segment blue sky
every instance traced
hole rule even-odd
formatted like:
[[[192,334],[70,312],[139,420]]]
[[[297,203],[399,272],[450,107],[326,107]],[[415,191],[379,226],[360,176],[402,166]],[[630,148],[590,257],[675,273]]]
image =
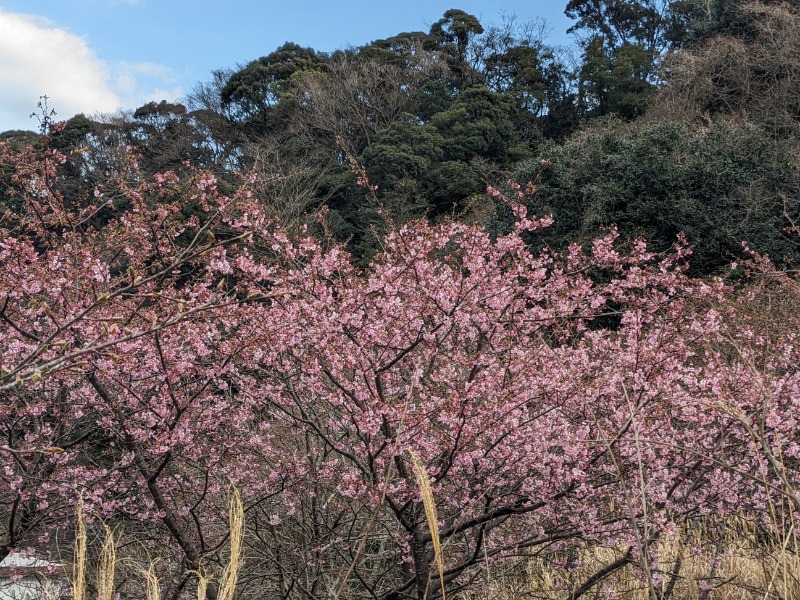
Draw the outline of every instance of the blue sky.
[[[0,0],[0,131],[19,128],[32,129],[37,125],[29,116],[41,95],[47,94],[60,119],[81,112],[88,114],[105,113],[121,108],[134,108],[150,100],[178,100],[198,82],[207,80],[213,69],[232,67],[266,55],[287,40],[323,51],[359,45],[405,31],[426,30],[450,8],[459,8],[477,16],[484,25],[501,22],[502,15],[515,15],[519,23],[544,18],[551,32],[547,43],[567,46],[573,39],[565,33],[571,22],[562,14],[567,0],[553,2],[530,0],[409,0],[335,1],[157,0]]]

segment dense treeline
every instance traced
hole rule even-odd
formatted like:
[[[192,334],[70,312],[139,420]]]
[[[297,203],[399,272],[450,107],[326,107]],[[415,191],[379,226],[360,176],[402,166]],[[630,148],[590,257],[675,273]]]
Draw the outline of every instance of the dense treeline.
[[[565,13],[574,19],[575,47],[555,48],[546,43],[545,23],[521,23],[511,17],[490,25],[463,11],[451,8],[426,31],[407,32],[329,54],[288,42],[250,63],[214,72],[209,81],[198,83],[183,104],[151,102],[133,111],[93,118],[77,114],[55,133],[54,146],[70,156],[60,172],[81,196],[119,170],[125,148],[134,148],[146,173],[176,170],[186,161],[214,172],[221,181],[233,181],[239,173],[253,169],[261,176],[260,200],[289,228],[304,224],[325,229],[363,260],[374,255],[387,228],[414,218],[438,219],[447,216],[487,224],[498,232],[508,229],[508,214],[485,198],[486,185],[536,181],[538,193],[531,197],[530,209],[555,215],[557,223],[536,241],[550,246],[585,241],[615,223],[626,238],[643,235],[660,249],[669,248],[682,231],[696,251],[693,269],[699,274],[717,272],[742,254],[742,240],[786,266],[797,263],[797,171],[798,77],[797,3],[681,0],[570,0]],[[377,190],[368,194],[357,184],[356,163]],[[34,136],[8,131],[2,137],[18,144],[35,142]]]

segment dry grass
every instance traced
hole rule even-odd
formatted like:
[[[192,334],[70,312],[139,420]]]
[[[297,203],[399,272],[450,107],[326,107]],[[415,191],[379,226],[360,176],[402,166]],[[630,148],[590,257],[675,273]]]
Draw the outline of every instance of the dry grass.
[[[411,459],[413,471],[419,488],[421,493],[426,519],[428,524],[431,536],[436,566],[438,571],[441,589],[442,599],[446,598],[445,592],[444,573],[444,563],[438,528],[438,520],[436,510],[435,501],[430,484],[430,480],[426,468],[417,455],[412,454]]]
[[[694,523],[652,546],[657,559],[653,570],[655,589],[658,597],[675,600],[787,600],[800,598],[800,556],[794,552],[794,536],[767,538],[766,534],[745,520],[736,518],[723,523],[710,519]],[[460,600],[515,600],[521,598],[551,600],[571,598],[581,584],[605,566],[624,556],[627,548],[586,545],[566,551],[531,557],[510,569],[497,565],[494,573],[503,572],[478,593],[460,594]],[[638,563],[631,562],[606,578],[580,598],[590,599],[649,600],[651,593]]]
[[[156,574],[155,563],[151,562],[146,570],[142,570],[143,576],[145,577],[146,587],[145,591],[146,593],[146,600],[161,600],[161,592],[159,579]]]
[[[242,543],[244,532],[244,509],[240,494],[236,488],[232,487],[229,518],[230,546],[230,557],[221,577],[218,600],[233,600],[236,583],[242,560]]]
[[[84,600],[86,589],[85,573],[86,569],[87,541],[86,525],[83,513],[83,497],[79,496],[76,508],[76,534],[74,554],[73,596],[73,600]]]
[[[744,518],[709,518],[690,522],[651,546],[655,557],[652,572],[657,597],[670,600],[788,600],[800,597],[800,555],[794,530],[774,527],[768,532]],[[586,544],[571,546],[547,553],[493,562],[490,569],[487,563],[481,589],[449,594],[452,600],[516,600],[520,599],[559,600],[571,599],[584,582],[606,566],[627,555],[628,548]],[[610,574],[580,597],[589,599],[648,600],[653,596],[637,560],[632,561]],[[229,519],[230,535],[230,558],[219,580],[219,600],[233,600],[243,558],[244,512],[240,494],[234,489],[231,495]],[[412,457],[413,471],[419,487],[434,549],[434,557],[441,584],[444,574],[443,548],[439,538],[435,502],[429,478],[423,464],[417,457]],[[98,600],[109,600],[114,597],[114,572],[120,561],[113,532],[105,526],[105,537],[99,560],[96,580]],[[87,535],[82,503],[78,500],[73,585],[74,600],[86,600]],[[139,570],[144,579],[143,587],[147,600],[157,600],[163,595],[154,562]],[[198,579],[197,600],[205,600],[210,578],[206,573],[193,573]],[[791,512],[791,505],[770,507],[774,523],[787,522],[785,511]]]
[[[97,576],[97,592],[98,600],[112,600],[114,596],[114,579],[117,562],[116,543],[114,535],[110,528],[104,524],[105,535],[104,542],[101,550],[100,559]]]
[[[238,577],[243,561],[242,549],[244,533],[244,507],[238,490],[234,487],[231,494],[229,514],[230,550],[229,559],[220,577],[218,600],[233,600]],[[117,555],[117,543],[114,533],[108,526],[104,525],[105,535],[98,562],[96,577],[96,592],[98,600],[113,600],[115,593],[114,581],[117,566],[123,562],[131,562]],[[78,499],[76,510],[76,533],[72,587],[74,600],[86,600],[87,547],[87,531],[82,498]],[[146,600],[159,600],[162,596],[161,583],[157,575],[156,562],[151,560],[146,568],[136,568],[143,577]],[[197,600],[205,600],[210,578],[205,572],[192,572],[198,578]]]
[[[206,574],[202,573],[197,574],[198,579],[197,600],[205,600],[206,598],[207,590],[209,582],[209,578]]]

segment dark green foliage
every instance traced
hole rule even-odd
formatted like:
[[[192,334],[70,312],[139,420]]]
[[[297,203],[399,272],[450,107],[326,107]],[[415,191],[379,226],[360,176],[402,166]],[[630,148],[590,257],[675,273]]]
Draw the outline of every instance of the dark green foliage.
[[[562,146],[549,145],[541,156],[552,164],[532,161],[518,170],[514,178],[522,184],[539,178],[538,193],[530,199],[530,209],[537,214],[553,214],[556,223],[537,237],[536,243],[561,246],[573,241],[585,242],[614,223],[627,240],[642,235],[656,251],[668,250],[682,231],[695,250],[691,262],[694,274],[716,273],[743,254],[741,243],[745,239],[757,252],[768,253],[778,264],[798,264],[797,234],[787,233],[788,217],[797,217],[800,186],[790,145],[778,145],[756,127],[719,122],[704,130],[694,131],[686,124],[675,122],[654,122],[629,126],[616,121],[604,121],[576,135]]]
[[[443,47],[451,47],[455,49],[457,55],[462,59],[466,58],[467,48],[472,37],[484,32],[484,28],[476,17],[459,9],[450,9],[445,12],[442,18],[437,21],[431,26],[430,35]]]
[[[662,58],[669,49],[680,46],[684,39],[688,25],[687,19],[696,15],[694,0],[570,0],[565,11],[566,15],[578,21],[569,31],[581,33],[580,45],[583,51],[582,63],[578,71],[578,98],[582,114],[589,118],[613,114],[629,119],[641,116],[649,105],[661,77],[660,64]]]
[[[519,159],[521,140],[513,119],[517,108],[509,95],[495,93],[483,86],[475,86],[463,92],[448,109],[433,116],[430,122],[445,139],[445,158],[450,160],[467,161],[476,156],[481,156],[502,164],[507,164]]]
[[[234,108],[238,120],[256,125],[273,120],[272,110],[280,103],[281,97],[289,88],[293,77],[298,73],[323,70],[328,60],[327,54],[317,52],[311,48],[305,48],[293,43],[287,42],[269,54],[250,63],[231,75],[224,87],[219,91],[223,105]]]
[[[666,32],[670,22],[669,14],[672,3],[668,0],[569,0],[564,13],[577,22],[569,31],[589,31],[589,39],[600,38],[604,47],[613,49],[628,45],[639,45],[652,55],[663,50],[667,44]]]
[[[640,45],[626,45],[610,50],[603,46],[600,38],[594,38],[586,47],[583,64],[580,73],[580,95],[585,116],[592,117],[613,114],[626,119],[632,119],[644,113],[650,102],[656,89],[648,80],[653,69],[652,58]]]
[[[427,122],[436,114],[445,111],[459,95],[447,82],[440,79],[428,79],[419,86],[412,95],[412,100],[416,109],[415,113],[422,122]]]
[[[3,142],[11,144],[13,148],[18,149],[35,144],[38,139],[38,134],[28,130],[9,130],[4,132],[0,133],[0,142]]]
[[[469,55],[470,46],[475,37],[483,33],[485,29],[476,17],[459,9],[450,9],[445,12],[442,18],[432,25],[430,31],[432,42],[429,46],[443,51],[454,76],[453,81],[459,88],[463,89],[480,81],[480,76],[476,71],[475,65],[470,64]]]
[[[701,0],[672,0],[670,7],[669,21],[665,33],[665,37],[671,47],[675,49],[689,47],[696,44],[706,33],[700,34],[701,30],[708,31],[706,25],[709,15],[709,5]]]
[[[131,119],[120,123],[120,131],[127,139],[127,145],[137,149],[140,155],[140,165],[148,172],[159,172],[178,169],[187,159],[198,165],[207,165],[208,159],[201,144],[202,136],[196,128],[191,116],[184,105],[161,101],[160,103],[150,102],[135,110]]]
[[[416,64],[416,56],[422,51],[435,45],[436,41],[432,36],[423,32],[404,32],[387,38],[374,41],[370,44],[360,49],[359,55],[366,59],[383,61],[396,66],[407,68],[414,68]]]
[[[434,126],[419,123],[413,115],[406,114],[388,128],[379,133],[374,142],[364,152],[362,156],[368,174],[372,182],[382,188],[393,181],[405,179],[416,179],[424,177],[434,163],[443,159],[445,139]]]
[[[66,154],[69,159],[62,170],[66,176],[83,179],[90,186],[103,181],[116,169],[125,168],[123,156],[128,148],[136,154],[140,166],[147,174],[180,169],[187,160],[199,167],[221,172],[230,167],[230,149],[226,150],[212,138],[211,132],[221,117],[209,111],[190,111],[182,104],[162,101],[147,103],[133,111],[121,112],[96,121],[79,114],[65,122],[63,129],[52,134],[50,142],[54,148]]]
[[[503,51],[491,54],[487,57],[485,79],[487,87],[496,91],[504,91],[513,95],[519,107],[538,115],[546,104],[548,83],[547,63],[552,61],[552,54],[548,52],[544,55],[542,49],[523,45],[507,48]]]
[[[83,148],[86,144],[87,136],[93,131],[94,123],[83,114],[78,114],[66,121],[63,129],[58,132],[53,134],[51,142],[52,147],[63,152],[68,152]]]
[[[457,213],[463,206],[463,201],[474,194],[481,193],[486,186],[479,177],[477,172],[464,162],[456,161],[444,161],[431,171],[428,181],[428,196],[434,215],[441,214]]]
[[[513,98],[507,94],[494,93],[484,86],[475,86],[461,93],[449,108],[433,115],[427,123],[423,123],[413,115],[407,114],[377,135],[375,141],[364,150],[361,157],[372,183],[378,185],[378,195],[382,200],[396,204],[401,200],[416,208],[414,212],[402,211],[406,216],[434,216],[460,210],[465,199],[484,190],[485,184],[471,164],[476,158],[489,161],[500,168],[508,168],[531,153],[520,137],[520,128],[514,120],[517,111]]]

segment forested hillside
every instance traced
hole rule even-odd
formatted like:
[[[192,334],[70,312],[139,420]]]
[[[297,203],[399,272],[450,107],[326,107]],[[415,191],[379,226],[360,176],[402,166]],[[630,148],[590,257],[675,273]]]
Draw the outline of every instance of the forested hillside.
[[[206,597],[335,599],[519,598],[792,598],[800,595],[798,438],[800,293],[795,276],[800,257],[800,6],[797,2],[731,0],[571,0],[564,9],[575,20],[573,48],[549,47],[542,24],[506,19],[493,24],[452,8],[429,27],[327,54],[288,42],[257,59],[215,71],[180,104],[163,101],[110,115],[78,115],[56,122],[47,97],[39,104],[40,131],[0,133],[0,558],[17,551],[73,557],[75,506],[81,502],[93,542],[112,524],[122,556],[115,592],[136,599],[140,564],[150,564],[166,600],[194,597],[198,581]],[[231,486],[243,497],[242,566],[233,582],[224,569],[238,526],[226,519]]]
[[[696,249],[695,273],[716,273],[741,255],[742,240],[786,266],[797,263],[796,240],[790,229],[796,220],[798,100],[795,79],[798,66],[797,13],[792,3],[721,1],[574,2],[567,4],[566,13],[576,19],[574,47],[556,49],[545,44],[545,23],[522,23],[510,17],[499,23],[485,23],[458,9],[449,10],[426,31],[409,32],[330,54],[288,42],[252,62],[215,71],[207,82],[199,82],[183,104],[155,103],[98,119],[77,114],[53,138],[54,147],[70,155],[63,174],[80,190],[100,184],[128,146],[138,154],[140,166],[149,174],[177,168],[186,160],[226,181],[253,168],[263,180],[262,200],[287,227],[316,222],[322,208],[328,230],[365,261],[377,250],[388,222],[449,217],[503,229],[505,220],[485,198],[486,185],[502,186],[512,177],[520,183],[538,182],[530,207],[538,214],[554,214],[556,223],[539,242],[551,245],[587,240],[614,223],[627,239],[641,234],[660,249],[668,249],[682,230]],[[358,163],[377,189],[377,203],[364,196],[350,167]],[[24,144],[28,136],[6,131],[2,138]]]

